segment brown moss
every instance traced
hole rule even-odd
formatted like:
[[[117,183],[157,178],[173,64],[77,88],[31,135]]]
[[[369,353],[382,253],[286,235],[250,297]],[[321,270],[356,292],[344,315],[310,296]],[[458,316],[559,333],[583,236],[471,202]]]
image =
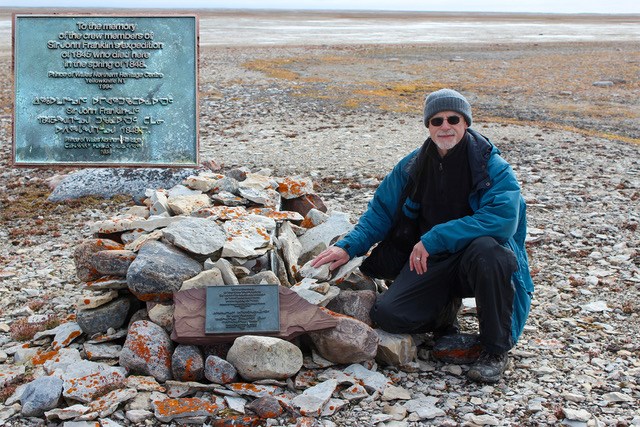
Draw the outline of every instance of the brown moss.
[[[345,108],[354,109],[364,106],[377,108],[382,111],[419,114],[426,93],[445,87],[453,87],[473,97],[476,118],[496,118],[522,123],[523,117],[535,120],[535,124],[556,125],[596,136],[625,142],[640,143],[639,130],[635,126],[631,134],[623,127],[613,127],[611,118],[637,123],[640,115],[635,107],[635,94],[640,88],[634,67],[628,65],[640,61],[640,52],[630,43],[575,43],[568,44],[562,43],[519,46],[504,45],[469,47],[458,53],[465,61],[452,62],[451,58],[459,52],[440,45],[364,46],[335,50],[335,55],[314,56],[312,52],[299,56],[256,61],[245,63],[245,67],[283,81],[307,82],[324,81],[325,85],[296,85],[291,87],[295,96],[334,101]],[[595,88],[593,82],[609,79],[615,75],[613,88]],[[367,80],[362,80],[362,69],[366,70]],[[571,70],[571,78],[567,79],[566,70]],[[417,62],[416,57],[426,59]]]
[[[7,229],[10,243],[17,246],[30,246],[38,243],[37,236],[61,237],[59,225],[55,219],[57,215],[72,216],[90,208],[98,208],[108,201],[94,197],[85,197],[75,200],[57,203],[47,201],[50,191],[42,182],[30,182],[26,184],[15,183],[7,185],[8,191],[0,196],[0,203],[3,207],[0,211],[0,226]],[[132,204],[131,198],[127,196],[117,196],[107,202],[119,206],[123,204]]]
[[[59,325],[60,321],[52,315],[50,315],[41,322],[29,322],[27,318],[21,318],[13,322],[10,326],[10,335],[14,340],[21,341],[28,341],[32,339],[36,333],[53,328]]]

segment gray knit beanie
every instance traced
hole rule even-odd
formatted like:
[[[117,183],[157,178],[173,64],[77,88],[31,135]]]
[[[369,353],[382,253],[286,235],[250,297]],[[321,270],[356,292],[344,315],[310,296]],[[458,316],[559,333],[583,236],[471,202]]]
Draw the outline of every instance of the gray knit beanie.
[[[454,111],[463,115],[468,126],[470,126],[472,122],[472,117],[471,106],[465,97],[455,90],[449,89],[440,89],[429,94],[426,98],[424,109],[424,124],[428,127],[429,120],[436,114],[442,111]]]

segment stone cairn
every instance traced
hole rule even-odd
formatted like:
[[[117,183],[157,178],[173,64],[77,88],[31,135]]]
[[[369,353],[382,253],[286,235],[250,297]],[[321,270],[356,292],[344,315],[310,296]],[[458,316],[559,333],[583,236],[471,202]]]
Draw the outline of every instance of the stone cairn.
[[[361,259],[355,259],[335,272],[310,267],[310,260],[352,227],[346,213],[330,212],[314,191],[311,179],[298,177],[276,178],[237,168],[222,174],[202,170],[171,189],[147,189],[144,205],[131,207],[126,213],[91,225],[92,237],[82,242],[74,252],[77,275],[86,285],[77,304],[77,317],[33,338],[39,345],[31,356],[35,380],[19,387],[4,404],[20,407],[18,416],[46,418],[49,422],[101,420],[102,425],[134,424],[155,418],[158,422],[196,423],[214,425],[319,425],[348,404],[365,399],[382,399],[386,401],[410,401],[411,395],[377,370],[378,365],[415,366],[416,346],[411,336],[390,334],[372,328],[369,313],[380,285],[358,273]],[[234,286],[240,284],[276,284],[288,299],[289,313],[280,308],[281,332],[275,335],[206,336],[203,329],[204,307],[196,311],[189,301],[207,286]],[[15,375],[24,374],[24,365],[17,365]]]

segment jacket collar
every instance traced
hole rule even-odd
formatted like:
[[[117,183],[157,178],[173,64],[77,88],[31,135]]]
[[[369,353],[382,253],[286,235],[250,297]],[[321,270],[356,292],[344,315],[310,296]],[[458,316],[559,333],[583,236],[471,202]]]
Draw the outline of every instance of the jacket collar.
[[[468,128],[464,137],[468,139],[468,154],[472,177],[472,185],[475,191],[492,186],[489,179],[488,168],[488,162],[492,153],[499,154],[499,150],[485,137],[471,128]],[[419,167],[424,164],[426,154],[429,147],[433,142],[429,137],[418,150],[416,150],[415,154],[407,163],[404,169],[409,175],[410,179],[415,181],[419,174]]]

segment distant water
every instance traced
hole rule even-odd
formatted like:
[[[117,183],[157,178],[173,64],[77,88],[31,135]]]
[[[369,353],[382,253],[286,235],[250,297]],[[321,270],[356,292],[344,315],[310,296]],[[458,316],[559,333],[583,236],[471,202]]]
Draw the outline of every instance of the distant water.
[[[346,13],[326,14],[309,12],[289,13],[226,13],[214,14],[209,12],[200,17],[200,45],[236,46],[268,45],[384,44],[431,43],[497,43],[520,42],[573,41],[640,41],[640,16],[623,17],[591,16],[566,18],[561,15],[554,17],[544,16],[490,15],[475,14],[438,16],[430,14],[407,14],[373,13],[350,16]],[[11,20],[5,17],[0,19],[0,36],[9,47],[11,43]]]
[[[200,21],[201,45],[287,45],[296,44],[311,45],[334,44],[395,44],[418,43],[494,43],[517,42],[574,41],[619,41],[640,40],[640,17],[628,22],[612,21],[594,22],[593,18],[586,22],[540,19],[539,21],[502,18],[498,20],[460,18],[449,17],[445,20],[426,15],[415,17],[392,17],[376,18],[374,14],[364,18],[335,17],[329,19],[323,16],[315,17],[305,14],[296,19],[289,17],[280,18],[275,15],[242,17],[208,17]]]

